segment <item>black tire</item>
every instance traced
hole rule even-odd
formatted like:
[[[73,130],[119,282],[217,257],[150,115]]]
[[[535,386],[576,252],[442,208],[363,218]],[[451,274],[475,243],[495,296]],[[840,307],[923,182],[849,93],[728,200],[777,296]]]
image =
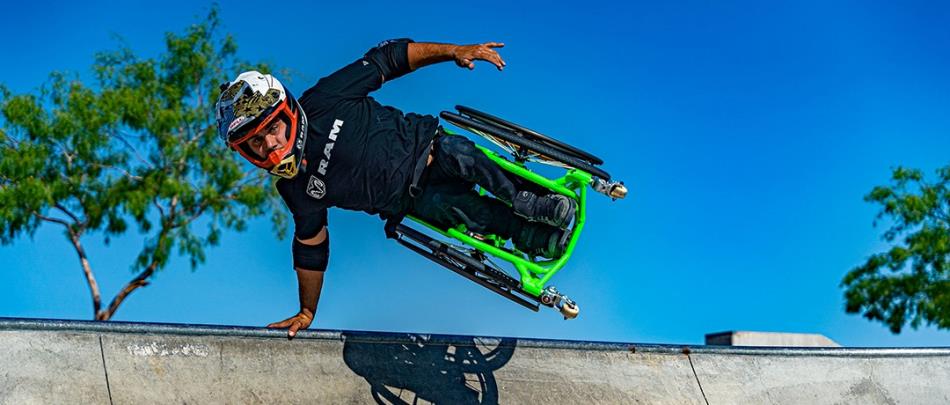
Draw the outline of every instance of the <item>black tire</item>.
[[[610,180],[610,175],[605,171],[594,166],[586,161],[565,153],[548,145],[546,145],[511,132],[452,112],[444,111],[440,113],[440,117],[462,128],[475,130],[486,133],[510,143],[542,155],[568,166],[584,171],[604,180]]]
[[[603,164],[603,160],[592,154],[571,145],[545,135],[533,130],[481,111],[468,107],[460,105],[456,105],[456,109],[461,115],[469,117],[505,128],[516,134],[521,135],[529,139],[546,145],[556,149],[562,152],[595,165]]]

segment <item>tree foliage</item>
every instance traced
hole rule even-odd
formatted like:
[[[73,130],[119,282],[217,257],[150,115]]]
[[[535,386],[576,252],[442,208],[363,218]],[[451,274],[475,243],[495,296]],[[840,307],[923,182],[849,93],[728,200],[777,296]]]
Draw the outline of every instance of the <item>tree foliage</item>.
[[[236,45],[231,36],[219,34],[217,8],[213,7],[202,23],[192,25],[179,34],[166,33],[164,53],[155,58],[139,58],[128,47],[97,54],[93,67],[95,86],[88,86],[64,73],[51,73],[49,82],[35,94],[14,94],[0,87],[0,205],[0,243],[9,244],[22,234],[31,235],[43,224],[61,226],[69,243],[74,247],[92,295],[94,319],[109,320],[129,293],[148,284],[155,272],[164,268],[174,252],[189,258],[192,269],[205,260],[205,247],[216,245],[223,229],[244,230],[247,219],[270,213],[278,236],[283,236],[286,222],[282,209],[272,209],[280,202],[265,172],[251,168],[224,147],[215,134],[213,111],[219,84],[233,78],[238,71],[252,67],[267,72],[266,65],[252,65],[235,59]],[[81,241],[89,234],[101,231],[108,238],[127,233],[131,224],[136,226],[145,243],[131,267],[135,277],[115,295],[107,309],[101,307],[99,289]],[[195,229],[199,224],[207,227],[203,232]]]
[[[850,271],[841,282],[845,289],[846,309],[848,313],[863,313],[864,318],[885,323],[893,333],[898,333],[907,324],[916,329],[923,323],[950,330],[950,187],[950,165],[937,171],[936,183],[927,182],[919,170],[898,168],[893,171],[891,186],[876,186],[864,199],[882,206],[877,219],[887,219],[890,225],[883,236],[884,241],[896,244],[887,251],[870,256],[864,264]]]

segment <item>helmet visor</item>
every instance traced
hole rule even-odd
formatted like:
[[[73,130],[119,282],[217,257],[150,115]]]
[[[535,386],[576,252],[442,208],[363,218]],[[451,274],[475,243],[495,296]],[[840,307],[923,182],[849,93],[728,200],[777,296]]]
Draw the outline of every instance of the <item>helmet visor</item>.
[[[261,120],[270,117],[280,98],[280,92],[275,89],[271,89],[264,94],[256,93],[247,82],[241,81],[223,91],[217,104],[218,118],[218,132],[221,139],[229,143],[234,143],[247,134],[248,130],[257,126]]]

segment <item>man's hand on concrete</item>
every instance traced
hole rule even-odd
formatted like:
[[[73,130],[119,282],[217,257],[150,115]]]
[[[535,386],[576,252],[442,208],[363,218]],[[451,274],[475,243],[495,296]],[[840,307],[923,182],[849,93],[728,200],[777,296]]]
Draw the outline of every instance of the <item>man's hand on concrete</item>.
[[[487,61],[495,65],[498,70],[502,70],[506,64],[499,54],[492,48],[499,48],[504,47],[504,43],[490,42],[481,44],[461,45],[456,47],[454,54],[456,64],[461,67],[466,67],[471,70],[475,67],[474,60],[480,60]]]
[[[284,328],[288,328],[288,338],[294,338],[298,330],[307,329],[312,323],[314,316],[308,309],[302,309],[300,312],[293,316],[282,321],[269,324],[266,328],[275,328],[279,329]]]

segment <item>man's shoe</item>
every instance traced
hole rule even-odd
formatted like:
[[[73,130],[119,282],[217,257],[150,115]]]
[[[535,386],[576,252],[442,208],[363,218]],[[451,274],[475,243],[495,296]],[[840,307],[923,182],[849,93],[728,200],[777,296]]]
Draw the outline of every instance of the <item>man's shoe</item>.
[[[536,254],[548,259],[555,259],[561,257],[564,253],[571,238],[571,232],[564,230],[558,230],[550,235],[546,248],[536,252]]]
[[[534,256],[540,256],[549,259],[554,259],[563,255],[570,240],[571,233],[567,231],[539,224],[534,224],[528,223],[517,232],[511,240],[519,250]]]
[[[577,207],[576,201],[566,196],[559,194],[551,194],[544,196],[539,196],[528,191],[521,191],[516,195],[512,205],[514,213],[530,221],[542,223],[557,227],[564,229],[570,222],[573,218]]]

